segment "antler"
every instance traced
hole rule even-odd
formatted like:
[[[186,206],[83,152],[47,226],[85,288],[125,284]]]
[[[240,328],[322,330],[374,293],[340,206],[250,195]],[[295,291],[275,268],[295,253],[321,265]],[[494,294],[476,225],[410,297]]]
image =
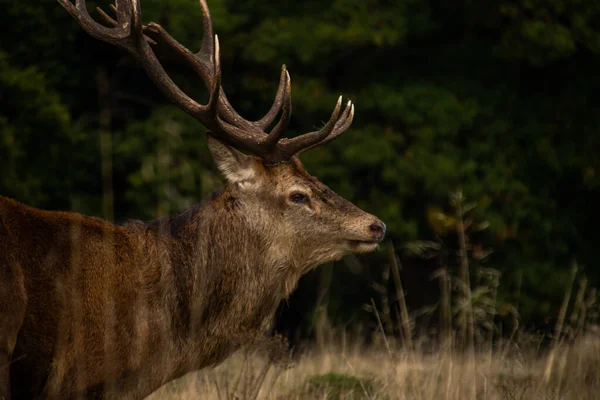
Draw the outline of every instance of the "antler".
[[[241,117],[230,104],[221,86],[221,71],[218,36],[213,34],[212,23],[206,0],[200,0],[203,16],[203,41],[199,51],[195,54],[171,37],[160,25],[152,22],[146,26],[141,23],[141,9],[139,0],[116,0],[116,6],[111,6],[116,13],[116,21],[98,8],[99,13],[108,27],[98,23],[88,13],[85,0],[76,0],[75,5],[68,0],[57,0],[88,34],[98,39],[123,48],[132,54],[140,63],[154,83],[167,97],[182,109],[205,125],[212,135],[235,147],[255,154],[269,164],[275,164],[287,161],[293,156],[316,146],[327,143],[339,136],[350,127],[354,113],[354,105],[349,101],[340,116],[342,98],[340,97],[329,120],[322,129],[292,138],[282,138],[288,126],[291,115],[291,79],[284,64],[282,68],[279,85],[272,108],[258,121],[249,121]],[[159,43],[166,45],[199,75],[210,91],[209,102],[205,105],[199,104],[180,89],[167,74],[151,47]],[[279,120],[269,132],[265,131],[275,120],[280,115]]]

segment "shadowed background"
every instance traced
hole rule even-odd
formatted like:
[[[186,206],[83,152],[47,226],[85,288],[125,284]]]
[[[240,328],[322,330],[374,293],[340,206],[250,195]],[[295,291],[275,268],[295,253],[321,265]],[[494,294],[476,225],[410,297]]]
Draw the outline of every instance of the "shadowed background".
[[[285,62],[292,76],[293,114],[288,136],[322,127],[340,94],[356,103],[356,116],[351,131],[330,144],[302,155],[308,170],[341,195],[384,220],[403,264],[402,276],[409,312],[427,327],[440,297],[434,273],[444,266],[457,267],[457,220],[451,194],[462,191],[473,222],[469,245],[473,268],[483,265],[500,273],[494,314],[517,310],[523,325],[534,326],[555,317],[570,279],[572,263],[577,262],[577,277],[591,287],[598,286],[600,271],[595,251],[600,239],[600,132],[600,3],[570,0],[472,1],[381,1],[367,0],[305,1],[210,0],[209,5],[222,50],[223,85],[233,105],[245,117],[256,120],[268,110],[277,86],[280,67]],[[89,37],[54,0],[8,3],[0,17],[4,35],[0,47],[0,193],[41,208],[77,211],[122,222],[131,218],[148,219],[181,212],[220,186],[221,180],[209,156],[203,126],[168,103],[126,53]],[[372,298],[382,307],[382,291],[394,304],[393,288],[375,284],[389,271],[389,256],[384,251],[326,266],[304,277],[297,291],[278,313],[278,328],[296,339],[311,337],[322,320],[334,326],[377,327]],[[154,19],[191,50],[199,48],[202,34],[200,8],[195,0],[142,0],[145,23]],[[199,78],[169,59],[169,54],[159,54],[172,77],[186,92],[205,102],[207,94]],[[410,251],[415,240],[427,240],[426,250]],[[90,3],[106,10],[109,1]]]

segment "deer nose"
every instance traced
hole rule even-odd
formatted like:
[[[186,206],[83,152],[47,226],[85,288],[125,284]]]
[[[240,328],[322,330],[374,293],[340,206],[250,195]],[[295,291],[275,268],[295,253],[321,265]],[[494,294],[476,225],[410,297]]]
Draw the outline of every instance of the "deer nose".
[[[386,227],[384,223],[380,221],[377,221],[372,224],[371,224],[369,228],[374,237],[375,240],[380,241],[383,239],[386,231]]]

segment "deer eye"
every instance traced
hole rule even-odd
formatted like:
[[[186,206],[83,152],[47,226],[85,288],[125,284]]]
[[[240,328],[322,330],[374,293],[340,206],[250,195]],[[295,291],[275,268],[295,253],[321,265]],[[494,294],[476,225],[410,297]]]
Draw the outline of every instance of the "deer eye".
[[[299,204],[305,203],[309,200],[308,196],[304,193],[300,192],[292,192],[289,197],[291,202]]]

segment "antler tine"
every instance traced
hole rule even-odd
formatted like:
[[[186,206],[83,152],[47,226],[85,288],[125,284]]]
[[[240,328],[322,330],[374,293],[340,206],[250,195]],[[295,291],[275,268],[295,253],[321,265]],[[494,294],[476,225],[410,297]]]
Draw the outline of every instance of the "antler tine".
[[[222,90],[221,97],[223,118],[231,124],[249,129],[258,128],[262,130],[266,129],[272,123],[279,112],[281,110],[285,75],[284,77],[285,64],[282,68],[280,83],[275,100],[271,108],[264,117],[255,122],[249,121],[240,116],[230,103]],[[204,58],[209,58],[213,52],[214,43],[212,39],[214,37],[213,32],[213,25],[208,6],[206,0],[199,0],[202,12],[203,20],[203,38],[201,48],[194,56]]]
[[[291,79],[289,73],[284,68],[285,75],[285,79],[283,83],[283,89],[282,99],[278,101],[281,104],[277,104],[277,98],[271,110],[281,108],[282,112],[280,120],[268,135],[263,143],[268,148],[270,148],[278,142],[287,129],[291,116],[292,109],[291,96]],[[274,113],[273,118],[278,113]]]
[[[249,121],[240,116],[230,103],[225,94],[221,93],[222,109],[222,114],[225,120],[237,126],[246,127],[244,128],[253,130],[258,129],[263,131],[271,125],[281,110],[283,103],[283,98],[285,90],[285,83],[287,70],[285,65],[283,65],[280,75],[280,80],[274,101],[269,111],[260,119],[256,121]]]
[[[213,77],[212,88],[211,86],[209,101],[207,105],[207,110],[211,118],[215,119],[218,118],[217,114],[221,91],[221,76],[222,78],[220,59],[220,48],[217,34],[214,38],[214,42],[213,51],[214,51],[213,58],[214,61],[213,66]]]
[[[221,120],[219,116],[221,101],[221,97],[223,93],[221,85],[221,78],[220,49],[218,37],[216,34],[212,40],[213,56],[212,54],[213,64],[213,69],[212,74],[213,78],[209,101],[206,107],[207,115],[202,121],[211,132],[212,135],[217,137],[224,141],[240,148],[248,150],[258,155],[265,154],[264,147],[259,144],[260,139],[262,139],[262,132],[260,133],[245,130]]]
[[[130,10],[132,13],[133,32],[139,37],[143,37],[143,27],[141,13],[141,7],[138,0],[131,0],[131,6]],[[119,7],[120,1],[116,0],[117,4],[117,14],[118,18],[120,17],[119,12]]]
[[[213,72],[210,67],[211,63],[204,62],[176,40],[165,30],[158,24],[151,21],[145,29],[146,33],[151,35],[153,34],[165,44],[169,46],[174,52],[180,56],[195,69],[206,85],[210,86]],[[214,47],[211,38],[210,42],[214,53]],[[208,57],[214,57],[212,55]]]
[[[255,154],[267,156],[264,147],[259,143],[263,133],[259,133],[245,130],[221,120],[219,116],[221,101],[221,97],[224,93],[221,86],[221,79],[220,48],[217,34],[211,42],[213,51],[212,60],[213,69],[212,74],[213,78],[209,101],[206,107],[207,115],[202,121],[209,130],[212,135],[239,148],[249,150]]]
[[[209,9],[206,0],[200,0],[200,4],[202,12],[203,22],[203,35],[202,44],[200,49],[196,55],[197,56],[211,57],[214,53],[213,30],[212,22]]]
[[[118,26],[118,22],[111,17],[106,13],[99,7],[96,7],[96,10],[100,15],[104,21],[105,22],[109,25],[113,27],[114,27]],[[115,5],[111,5],[111,7],[116,13],[116,7],[113,6]]]
[[[332,131],[326,138],[321,141],[299,150],[297,154],[300,154],[313,148],[319,146],[326,144],[330,142],[340,136],[349,129],[353,121],[354,113],[354,104],[351,104],[351,106],[345,108],[344,112],[335,125]]]
[[[275,118],[281,109],[286,88],[286,84],[289,79],[289,74],[286,65],[284,64],[281,69],[279,86],[272,106],[265,116],[259,120],[254,123],[260,128],[264,130],[273,123]],[[291,85],[290,90],[291,92]]]
[[[344,133],[349,129],[353,121],[354,115],[354,103],[352,103],[349,113],[342,116],[334,128],[333,132],[331,134],[318,144],[319,145],[325,144],[330,142]]]
[[[342,96],[340,96],[329,120],[323,127],[323,128],[317,131],[307,133],[285,141],[282,145],[286,148],[285,152],[288,154],[295,154],[299,153],[304,149],[315,146],[331,134],[339,120],[339,116],[341,107]],[[342,116],[347,113],[351,105],[349,101]]]
[[[85,0],[76,0],[75,6],[68,0],[57,0],[82,27],[87,32],[92,36],[100,40],[106,41],[115,44],[119,43],[129,35],[129,28],[122,23],[118,26],[113,28],[108,28],[94,21],[88,12]]]

